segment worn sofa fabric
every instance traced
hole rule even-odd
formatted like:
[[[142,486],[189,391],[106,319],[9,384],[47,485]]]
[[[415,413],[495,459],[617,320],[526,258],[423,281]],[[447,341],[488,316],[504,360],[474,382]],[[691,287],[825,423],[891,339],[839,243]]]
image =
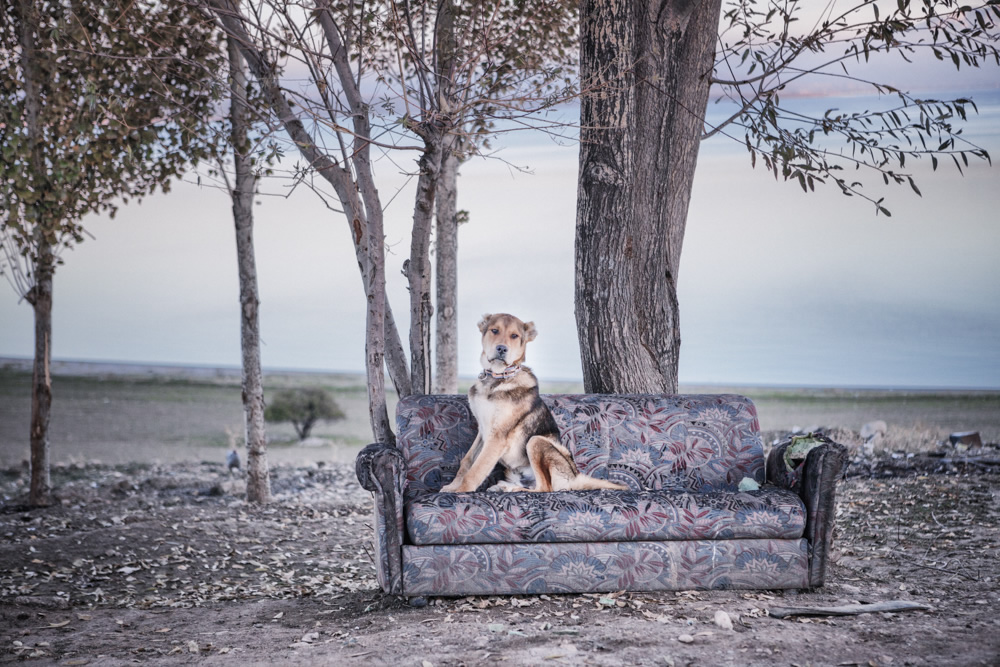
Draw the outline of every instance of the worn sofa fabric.
[[[375,542],[379,582],[387,592],[412,596],[718,588],[795,588],[821,585],[832,526],[833,489],[841,468],[833,472],[840,446],[832,442],[814,450],[796,474],[747,493],[736,488],[745,477],[764,483],[765,463],[755,408],[747,398],[733,395],[543,395],[582,473],[629,485],[629,491],[579,491],[542,494],[485,492],[499,475],[486,481],[477,493],[439,493],[439,489],[456,475],[461,458],[473,442],[477,428],[464,396],[424,396],[403,398],[397,409],[398,448],[372,444],[357,457],[358,478],[366,488],[376,493]]]
[[[725,491],[698,493],[667,491],[620,492],[616,491],[566,491],[538,494],[515,493],[429,494],[406,503],[405,523],[410,543],[415,545],[544,542],[610,542],[619,541],[777,538],[782,540],[803,536],[806,514],[804,504],[793,491],[766,487],[759,491],[745,493]]]

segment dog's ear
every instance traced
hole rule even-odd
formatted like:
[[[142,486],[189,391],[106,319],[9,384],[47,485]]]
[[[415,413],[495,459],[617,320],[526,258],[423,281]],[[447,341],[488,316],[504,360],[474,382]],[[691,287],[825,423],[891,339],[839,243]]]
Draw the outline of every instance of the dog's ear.
[[[525,342],[529,342],[535,339],[537,335],[537,331],[534,322],[530,322],[524,323],[524,338]]]
[[[485,313],[480,321],[477,325],[481,333],[485,333],[487,327],[490,321],[493,316],[491,313]]]

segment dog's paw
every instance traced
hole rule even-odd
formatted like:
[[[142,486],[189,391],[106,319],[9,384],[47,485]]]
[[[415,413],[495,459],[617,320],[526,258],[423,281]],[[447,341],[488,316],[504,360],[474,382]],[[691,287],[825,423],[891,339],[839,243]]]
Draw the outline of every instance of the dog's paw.
[[[501,480],[496,484],[488,488],[487,491],[496,492],[508,492],[521,488],[516,485],[504,480]]]
[[[440,492],[444,493],[448,493],[457,492],[459,487],[458,483],[453,481],[453,482],[446,485],[441,488]]]

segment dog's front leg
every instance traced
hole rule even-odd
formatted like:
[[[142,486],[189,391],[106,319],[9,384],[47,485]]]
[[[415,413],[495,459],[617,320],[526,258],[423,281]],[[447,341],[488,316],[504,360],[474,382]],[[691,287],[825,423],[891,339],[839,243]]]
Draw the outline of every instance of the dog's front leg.
[[[460,487],[465,476],[473,461],[479,454],[482,449],[483,442],[481,433],[477,433],[473,445],[466,453],[461,460],[459,469],[453,481],[441,488],[441,492],[455,492]]]
[[[466,458],[471,459],[463,474],[462,465],[455,480],[441,489],[442,492],[471,492],[476,490],[492,471],[498,462],[503,450],[503,442],[487,441],[480,434]],[[463,466],[467,460],[463,458]]]

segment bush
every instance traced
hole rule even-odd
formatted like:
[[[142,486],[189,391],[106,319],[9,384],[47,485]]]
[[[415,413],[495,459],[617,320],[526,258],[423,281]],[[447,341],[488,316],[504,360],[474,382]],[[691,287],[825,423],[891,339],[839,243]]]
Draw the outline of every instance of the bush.
[[[300,388],[279,391],[265,408],[265,419],[269,422],[278,423],[291,422],[300,440],[306,440],[316,422],[320,420],[329,421],[343,419],[345,415],[336,403],[333,397],[327,390],[320,388]]]

